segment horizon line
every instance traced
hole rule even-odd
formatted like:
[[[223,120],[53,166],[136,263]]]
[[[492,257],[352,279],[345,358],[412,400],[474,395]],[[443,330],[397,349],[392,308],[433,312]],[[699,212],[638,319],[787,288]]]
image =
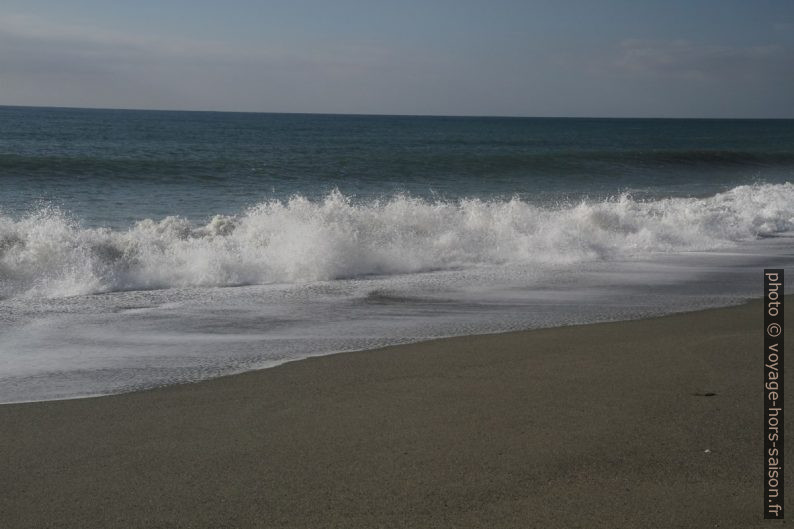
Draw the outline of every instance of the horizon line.
[[[556,116],[525,115],[473,114],[404,114],[382,113],[354,113],[320,112],[257,111],[235,110],[188,109],[146,108],[104,107],[60,106],[52,105],[24,105],[0,104],[0,108],[39,109],[64,110],[98,110],[133,112],[164,112],[250,114],[283,115],[346,116],[372,117],[457,118],[525,119],[621,119],[630,120],[635,119],[658,120],[794,120],[794,117],[732,117],[640,116],[604,116],[582,115]]]

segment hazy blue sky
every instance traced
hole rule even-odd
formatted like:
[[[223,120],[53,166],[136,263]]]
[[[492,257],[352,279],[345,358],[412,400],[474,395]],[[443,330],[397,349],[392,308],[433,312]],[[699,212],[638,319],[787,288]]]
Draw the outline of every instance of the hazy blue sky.
[[[634,1],[404,0],[388,2],[373,0],[224,0],[138,0],[131,2],[88,0],[4,0],[0,8],[0,104],[296,112],[566,116],[794,117],[794,0]]]

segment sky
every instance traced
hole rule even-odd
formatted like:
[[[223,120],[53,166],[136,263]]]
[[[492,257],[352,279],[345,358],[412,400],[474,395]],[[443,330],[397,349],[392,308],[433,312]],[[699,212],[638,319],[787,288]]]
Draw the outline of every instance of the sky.
[[[138,0],[131,2],[100,0],[4,0],[0,8],[0,105],[12,105],[276,112],[454,115],[611,117],[725,117],[794,118],[794,0],[669,0],[663,1],[575,0],[334,0]]]

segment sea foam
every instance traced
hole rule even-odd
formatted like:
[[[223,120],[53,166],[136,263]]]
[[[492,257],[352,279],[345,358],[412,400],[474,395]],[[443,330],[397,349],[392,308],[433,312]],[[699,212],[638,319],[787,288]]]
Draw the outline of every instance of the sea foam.
[[[608,200],[545,207],[515,198],[508,200],[432,200],[400,195],[385,199],[360,202],[335,191],[317,202],[301,196],[261,203],[235,216],[215,216],[203,227],[178,217],[140,221],[127,230],[88,229],[57,208],[42,208],[22,218],[0,217],[0,297],[48,297],[53,298],[113,291],[181,287],[305,282],[506,264],[545,267],[582,262],[637,258],[660,252],[700,251],[728,247],[740,242],[790,231],[794,228],[794,184],[743,185],[708,198],[672,198],[642,201],[625,194]]]

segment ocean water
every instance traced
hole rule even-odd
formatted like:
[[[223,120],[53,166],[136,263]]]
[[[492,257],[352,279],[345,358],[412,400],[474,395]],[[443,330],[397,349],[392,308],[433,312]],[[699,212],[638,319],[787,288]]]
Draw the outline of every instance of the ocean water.
[[[71,398],[127,391],[260,368],[303,357],[438,337],[635,318],[737,303],[761,293],[762,267],[787,267],[794,255],[794,120],[656,120],[480,118],[301,115],[53,109],[0,107],[0,402]]]

